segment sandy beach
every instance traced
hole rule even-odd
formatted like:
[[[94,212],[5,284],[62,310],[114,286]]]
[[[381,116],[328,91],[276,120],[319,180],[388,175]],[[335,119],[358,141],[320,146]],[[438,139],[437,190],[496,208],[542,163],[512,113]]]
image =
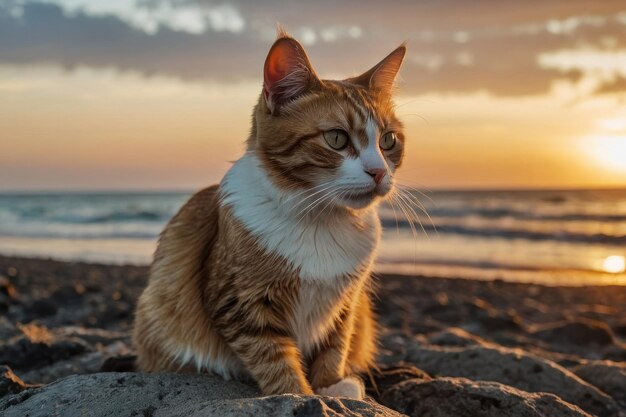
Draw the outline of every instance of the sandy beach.
[[[135,302],[147,280],[147,267],[103,265],[22,258],[0,257],[0,363],[4,367],[0,387],[0,410],[7,415],[80,415],[80,410],[89,407],[90,415],[179,415],[193,401],[195,415],[237,415],[237,410],[252,414],[272,410],[269,415],[281,415],[287,409],[306,415],[394,415],[392,410],[412,416],[625,416],[626,406],[626,286],[555,287],[502,282],[385,275],[377,277],[379,286],[376,308],[381,326],[378,370],[365,378],[371,398],[365,402],[288,396],[260,399],[254,388],[234,382],[216,382],[217,377],[188,375],[181,389],[181,375],[143,375],[132,372],[133,349],[129,338]],[[129,397],[113,409],[106,396],[94,395],[105,391]],[[153,395],[134,395],[137,386],[154,386]]]

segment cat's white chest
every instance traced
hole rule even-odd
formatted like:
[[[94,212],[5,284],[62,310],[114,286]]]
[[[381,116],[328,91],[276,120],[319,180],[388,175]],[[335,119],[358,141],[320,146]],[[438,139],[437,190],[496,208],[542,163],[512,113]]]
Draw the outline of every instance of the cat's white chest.
[[[341,218],[335,218],[328,212],[324,219],[310,219],[287,215],[278,197],[279,192],[269,180],[254,156],[246,155],[235,164],[225,177],[221,185],[222,202],[230,206],[235,216],[268,252],[279,255],[286,259],[303,280],[313,280],[330,281],[366,268],[372,262],[380,236],[380,224],[376,211],[371,210],[364,214],[361,222],[358,226]]]
[[[336,319],[339,312],[340,305],[337,301],[340,295],[342,289],[328,285],[322,285],[312,282],[304,281],[299,288],[298,301],[295,307],[294,315],[293,332],[298,348],[306,355],[310,353],[325,337]]]

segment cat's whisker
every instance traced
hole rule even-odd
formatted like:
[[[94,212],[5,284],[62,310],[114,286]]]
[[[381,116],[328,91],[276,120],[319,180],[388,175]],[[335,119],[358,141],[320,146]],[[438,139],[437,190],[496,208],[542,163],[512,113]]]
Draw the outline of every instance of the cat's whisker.
[[[289,196],[284,202],[283,200],[283,204],[285,204],[289,202],[299,196],[306,193],[311,191],[316,190],[324,186],[332,184],[334,181],[332,180],[330,181],[324,182],[320,184],[313,187],[302,190],[294,194]],[[303,201],[307,199],[311,196],[316,194],[312,194],[312,195],[307,196]]]
[[[408,116],[414,116],[419,118],[425,122],[426,124],[430,124],[430,122],[424,117],[418,114],[412,113],[406,113],[398,115],[401,117]]]
[[[394,214],[395,221],[396,227],[396,234],[399,235],[399,229],[398,218],[397,213],[394,206],[393,201],[390,201],[389,207],[390,206]],[[390,195],[391,200],[393,200],[393,195],[394,194]]]
[[[406,218],[410,225],[415,235],[416,240],[418,235],[415,225],[415,220],[417,220],[420,224],[418,216],[417,219],[414,211],[411,211],[410,205],[404,200],[401,194],[397,194],[397,200],[399,205],[405,213]]]
[[[402,204],[398,197],[399,197],[399,194],[395,193],[392,197],[393,197],[393,201],[397,203],[398,208],[401,210],[404,215],[407,222],[408,222],[413,234],[413,238],[417,240],[417,232],[415,228],[412,220],[405,208]]]
[[[403,187],[398,187],[398,192],[402,193],[406,198],[417,206],[421,211],[426,212],[426,209],[423,203],[414,195],[409,191],[402,188]]]
[[[313,196],[329,190],[329,189],[333,188],[333,185],[329,185],[323,189],[317,191],[310,196],[305,199],[303,199],[300,203],[296,204],[296,208],[299,205],[304,203],[304,201]],[[296,215],[296,218],[300,216],[300,214],[307,210],[317,202],[319,198],[324,198],[325,196],[326,195],[321,195],[323,196],[319,197],[312,202],[304,208],[299,211]]]
[[[427,238],[431,238],[423,225],[423,224],[418,214],[415,210],[410,203],[410,201],[402,192],[398,194],[398,196],[404,203],[408,211],[412,214],[419,224],[422,230],[427,237]]]
[[[296,225],[297,227],[301,223],[303,219],[307,217],[311,212],[324,202],[332,198],[333,194],[337,192],[336,190],[330,190],[332,191],[322,196],[317,199],[307,207],[306,211],[301,215],[304,210],[303,210],[295,217],[298,219]]]
[[[411,191],[416,192],[422,196],[426,198],[432,203],[435,205],[437,204],[431,197],[414,186],[413,186],[406,184],[398,184],[398,186],[404,189],[407,189]]]
[[[399,188],[403,190],[413,197],[415,201],[419,202],[425,210],[425,206],[422,202],[419,197],[423,197],[427,199],[434,207],[438,206],[436,201],[430,196],[424,192],[423,192],[414,186],[399,184]],[[416,192],[419,195],[415,195]]]
[[[426,215],[430,222],[436,234],[437,235],[438,235],[438,231],[435,223],[422,202],[415,196],[406,190],[399,188],[398,191],[402,193],[409,201],[413,201],[424,214]],[[421,220],[420,223],[421,225]]]
[[[346,190],[342,191],[341,190],[337,191],[333,192],[335,193],[331,193],[331,198],[329,198],[327,203],[326,204],[318,213],[313,220],[313,224],[320,216],[330,205],[330,204],[335,202],[336,201],[335,197],[342,198],[340,197],[344,195],[348,192]]]
[[[393,200],[397,203],[399,208],[404,214],[407,221],[408,222],[412,232],[414,246],[413,263],[414,274],[415,273],[417,261],[417,231],[414,225],[413,221],[406,210],[403,206],[402,201],[399,197],[399,193],[393,193]]]

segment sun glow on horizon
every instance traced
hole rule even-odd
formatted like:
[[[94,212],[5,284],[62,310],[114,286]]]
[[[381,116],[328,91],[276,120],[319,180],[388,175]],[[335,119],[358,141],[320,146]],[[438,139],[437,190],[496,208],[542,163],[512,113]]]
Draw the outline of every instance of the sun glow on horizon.
[[[585,147],[587,152],[591,156],[604,167],[615,171],[626,172],[626,136],[594,136],[592,137],[585,138]]]
[[[604,259],[602,267],[605,272],[617,274],[622,273],[626,271],[626,257],[619,255],[611,255]]]

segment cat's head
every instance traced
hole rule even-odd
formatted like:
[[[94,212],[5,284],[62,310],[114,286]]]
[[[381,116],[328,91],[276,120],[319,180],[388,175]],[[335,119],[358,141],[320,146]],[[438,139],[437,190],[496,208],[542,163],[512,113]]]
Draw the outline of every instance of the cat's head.
[[[394,173],[403,160],[404,144],[403,125],[396,117],[392,100],[393,84],[407,49],[403,44],[362,75],[342,80],[322,80],[318,78],[303,47],[294,39],[282,33],[271,48],[265,62],[263,91],[255,111],[253,129],[248,145],[257,156],[274,184],[286,193],[299,193],[299,200],[308,199],[311,204],[318,200],[322,204],[361,209],[388,195],[394,187]]]

